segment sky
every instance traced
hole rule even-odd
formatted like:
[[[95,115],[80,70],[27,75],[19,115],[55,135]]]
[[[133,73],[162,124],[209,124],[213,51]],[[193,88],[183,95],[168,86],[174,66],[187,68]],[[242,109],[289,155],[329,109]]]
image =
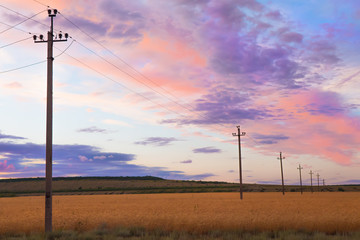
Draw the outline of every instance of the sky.
[[[360,101],[358,91],[360,87],[360,3],[356,0],[339,1],[335,0],[236,0],[175,0],[171,1],[79,0],[2,0],[0,9],[0,178],[45,177],[47,42],[34,43],[33,36],[46,35],[51,27],[47,9],[57,9],[59,13],[54,18],[54,38],[60,40],[60,34],[69,33],[68,41],[54,42],[53,81],[54,110],[53,115],[53,176],[154,176],[170,179],[239,182],[238,138],[231,133],[237,133],[238,125],[246,135],[241,137],[243,183],[281,183],[279,152],[286,156],[283,160],[285,184],[299,184],[299,163],[302,167],[303,184],[310,184],[310,171],[329,184],[360,184],[360,147]]]

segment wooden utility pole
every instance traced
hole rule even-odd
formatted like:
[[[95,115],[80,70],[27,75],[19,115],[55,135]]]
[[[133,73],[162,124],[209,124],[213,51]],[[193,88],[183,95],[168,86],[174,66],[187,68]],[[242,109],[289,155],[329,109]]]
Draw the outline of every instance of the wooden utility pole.
[[[302,180],[301,171],[303,169],[299,163],[299,167],[296,169],[299,169],[300,181],[300,186],[301,194],[303,194],[302,184]]]
[[[282,160],[286,158],[282,156],[282,152],[280,152],[280,157],[278,159],[280,160],[281,170],[282,185],[282,189],[283,195],[285,195],[284,180],[283,171],[283,167]]]
[[[313,180],[312,175],[315,174],[311,171],[313,170],[310,170],[310,174],[309,172],[311,179],[311,193],[313,193]]]
[[[325,186],[325,179],[323,179],[323,186]]]
[[[238,131],[237,135],[236,133],[232,133],[233,136],[237,136],[238,138],[238,142],[239,158],[239,173],[240,189],[240,197],[241,201],[243,199],[243,195],[242,180],[242,170],[241,153],[241,136],[245,136],[246,134],[246,132],[241,132],[240,130],[240,126],[237,126]]]
[[[47,97],[46,120],[46,175],[45,198],[45,232],[52,232],[52,140],[53,106],[53,47],[53,43],[67,41],[68,35],[67,33],[64,35],[65,39],[62,39],[63,35],[60,33],[58,34],[58,38],[54,39],[53,28],[53,19],[58,12],[56,9],[48,9],[48,15],[51,19],[50,30],[47,35],[47,41],[45,41],[43,35],[39,35],[39,40],[37,40],[38,36],[34,35],[33,38],[36,43],[47,43]]]
[[[319,178],[320,176],[318,172],[317,174],[316,177],[317,175],[318,185],[318,192],[320,192],[320,182]]]

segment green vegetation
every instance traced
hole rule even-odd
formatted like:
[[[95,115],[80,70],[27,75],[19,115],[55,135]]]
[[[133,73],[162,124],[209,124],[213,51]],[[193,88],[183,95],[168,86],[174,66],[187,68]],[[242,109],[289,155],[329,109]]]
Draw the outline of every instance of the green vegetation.
[[[156,177],[147,176],[141,177],[57,177],[53,178],[53,193],[58,195],[73,194],[134,194],[157,193],[188,193],[211,192],[234,192],[239,191],[239,185],[234,183],[203,181],[190,181],[168,180]],[[45,188],[45,178],[20,178],[18,179],[4,179],[0,180],[0,197],[7,197],[27,195],[43,195]],[[243,192],[278,192],[282,191],[281,187],[277,185],[257,184],[243,184]],[[342,186],[321,186],[319,190],[329,192],[344,191],[360,191],[360,185],[344,185]],[[286,186],[286,192],[300,192],[300,186]],[[310,191],[309,186],[305,186],[304,191]],[[318,190],[315,186],[314,191]]]
[[[250,240],[254,239],[259,240],[282,240],[286,239],[297,240],[309,240],[313,239],[320,240],[355,240],[360,239],[360,232],[341,234],[336,234],[330,235],[318,232],[293,231],[261,232],[228,231],[213,231],[201,233],[177,232],[169,232],[161,230],[153,230],[149,231],[142,228],[135,227],[133,228],[124,228],[108,229],[105,227],[104,227],[88,232],[64,231],[54,231],[53,233],[46,235],[43,233],[21,234],[11,234],[0,236],[0,240],[23,240],[27,239],[32,240],[38,240],[42,239],[53,240],[94,240],[131,239],[145,239],[153,240],[158,239],[169,240],[202,239],[206,240],[217,239],[235,239]]]

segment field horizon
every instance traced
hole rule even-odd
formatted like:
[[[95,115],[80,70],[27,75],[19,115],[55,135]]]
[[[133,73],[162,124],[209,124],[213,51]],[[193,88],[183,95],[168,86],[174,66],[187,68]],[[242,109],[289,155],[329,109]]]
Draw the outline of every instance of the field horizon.
[[[149,176],[139,176],[137,177],[57,177],[53,178],[53,191],[54,195],[60,195],[77,194],[81,195],[104,194],[134,194],[157,193],[184,193],[207,192],[239,192],[239,183],[234,183],[211,181],[177,180],[169,180],[161,178]],[[0,179],[0,197],[43,195],[45,190],[45,178],[18,178],[14,179]],[[324,186],[313,186],[313,192],[356,192],[360,191],[360,185],[328,185]],[[282,192],[282,185],[264,184],[259,184],[243,183],[243,192]],[[300,192],[300,185],[285,185],[285,192]],[[310,186],[303,186],[303,192],[311,192]]]

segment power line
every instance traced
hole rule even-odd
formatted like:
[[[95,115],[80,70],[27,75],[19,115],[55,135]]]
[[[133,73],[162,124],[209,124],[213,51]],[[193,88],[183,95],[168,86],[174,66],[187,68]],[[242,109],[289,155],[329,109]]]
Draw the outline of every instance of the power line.
[[[164,88],[148,77],[133,67],[123,59],[119,57],[119,56],[115,54],[108,48],[100,42],[94,38],[89,34],[83,30],[76,24],[62,14],[60,13],[62,17],[69,22],[87,36],[95,42],[100,46],[107,51],[113,56],[119,60],[132,70],[136,72],[138,74],[145,79],[149,81],[155,85],[160,88],[165,92],[170,95],[174,98],[179,101],[181,101],[181,99],[176,96],[169,91]],[[183,106],[184,105],[181,105],[184,109],[185,108],[190,111],[194,111],[193,110]],[[180,104],[171,99],[171,101],[175,102],[176,104],[180,105]],[[158,93],[164,96],[164,95],[156,91]],[[144,83],[142,82],[142,84],[146,84]],[[194,107],[190,105],[192,108]],[[139,81],[141,80],[136,80]]]
[[[142,94],[137,92],[123,84],[117,81],[101,72],[92,67],[80,60],[72,56],[67,53],[65,53],[67,56],[78,62],[87,68],[93,71],[107,79],[117,84],[131,92],[140,96],[145,99],[162,108],[167,110],[168,111],[180,116],[185,117],[185,116],[161,104],[154,101],[150,98]]]
[[[39,64],[44,63],[48,60],[44,60],[42,61],[37,62],[27,65],[12,69],[3,71],[0,72],[0,74],[2,74],[18,70],[29,67]]]
[[[60,12],[59,13],[62,17],[76,28],[85,35],[104,49],[117,59],[123,63],[133,71],[145,79],[152,83],[172,97],[172,98],[169,97],[155,89],[128,72],[122,69],[118,66],[105,58],[88,47],[76,40],[77,43],[101,59],[138,82],[165,98],[172,102],[178,106],[185,109],[190,112],[195,113],[199,117],[205,120],[210,118],[209,117],[195,110],[194,111],[195,107],[188,104],[191,107],[188,107],[181,103],[179,103],[183,101],[177,97],[169,91],[164,88],[137,70],[124,60],[114,53],[108,48],[89,34],[68,18]],[[215,123],[225,128],[229,127],[221,123]],[[139,94],[134,91],[122,84],[120,84],[129,90],[137,94]],[[50,7],[36,0],[32,0],[44,6]],[[218,130],[222,130],[210,125],[209,124],[210,128]],[[252,138],[250,138],[254,143],[258,144],[258,142]],[[177,111],[176,114],[182,116]],[[172,109],[171,112],[175,112]]]
[[[50,6],[46,5],[43,3],[37,0],[32,0],[46,7],[50,8]]]
[[[67,54],[68,56],[81,63],[81,64],[94,71],[108,79],[113,80],[111,81],[115,82],[130,91],[134,93],[163,108],[180,116],[185,117],[177,112],[176,112],[161,104],[155,102],[151,99],[137,92],[118,82],[96,70],[92,68],[88,65],[77,59]],[[136,78],[130,74],[121,69],[101,56],[92,50],[88,48],[84,45],[80,43],[79,44],[98,56],[99,57],[110,64],[117,68],[124,73],[136,80]],[[47,61],[45,60],[43,61],[42,61],[31,64],[16,68],[0,72],[0,74],[14,71],[33,66]],[[25,21],[30,19],[39,14],[45,11],[45,10],[31,17],[30,18],[24,15],[13,10],[2,5],[0,5],[2,7],[6,9],[24,17],[27,18]],[[57,57],[63,54],[72,44],[75,40],[73,40],[69,46],[60,54]],[[76,26],[80,30],[85,33],[84,31],[83,31],[76,25],[66,18],[64,17],[66,19]],[[37,21],[35,21],[45,26],[48,26],[46,25],[41,23]],[[95,39],[86,33],[86,35],[90,36],[94,41]],[[15,25],[11,27],[11,28],[15,27],[20,24]],[[41,4],[40,2],[36,1],[37,2]],[[107,49],[109,52],[111,51]],[[153,91],[155,91],[154,88]],[[102,44],[101,45],[104,47]]]
[[[7,44],[3,46],[0,46],[0,49],[13,45],[17,43],[25,41],[32,38],[33,37],[30,37],[20,40]]]
[[[10,30],[15,27],[29,20],[34,20],[31,18],[33,18],[38,15],[46,11],[46,10],[41,11],[34,15],[30,17],[28,17],[11,9],[0,4],[0,7],[2,7],[10,11],[22,16],[26,18],[26,19],[6,29],[0,32],[0,34],[1,34],[9,30]]]
[[[131,69],[144,78],[148,80],[178,100],[179,101],[175,101],[175,100],[170,98],[164,94],[158,91],[152,87],[140,80],[135,76],[122,69],[118,66],[108,60],[88,47],[78,41],[76,42],[80,45],[92,53],[117,69],[148,88],[172,102],[180,107],[185,109],[190,112],[194,113],[198,116],[203,119],[208,119],[208,117],[198,112],[193,109],[194,107],[189,104],[187,104],[193,108],[188,107],[178,102],[181,102],[181,100],[171,93],[150,79],[134,68],[132,66],[115,54],[109,49],[97,40],[80,28],[80,27],[60,13],[60,15],[65,18],[64,19],[68,21],[74,26],[78,29],[84,34],[94,41],[104,49],[110,53],[112,55],[118,59]],[[221,123],[217,124],[220,125],[226,128],[228,127]],[[209,128],[214,128],[213,126]]]
[[[2,74],[15,71],[30,67],[36,65],[43,63],[44,63],[48,60],[45,60],[37,62],[34,63],[19,67],[3,71],[0,72],[0,74]],[[61,53],[55,56],[54,57],[54,58],[58,58],[59,57],[67,51],[71,46],[73,44],[74,40],[61,52]]]
[[[12,25],[2,22],[0,22],[0,23],[9,27],[12,27],[17,30],[21,31],[25,33],[32,34],[31,32],[28,32],[19,28],[15,27],[12,26]]]
[[[55,58],[57,58],[64,54],[71,46],[75,41],[74,38],[71,43],[59,54],[54,57]],[[55,47],[55,48],[59,50],[59,49]]]

